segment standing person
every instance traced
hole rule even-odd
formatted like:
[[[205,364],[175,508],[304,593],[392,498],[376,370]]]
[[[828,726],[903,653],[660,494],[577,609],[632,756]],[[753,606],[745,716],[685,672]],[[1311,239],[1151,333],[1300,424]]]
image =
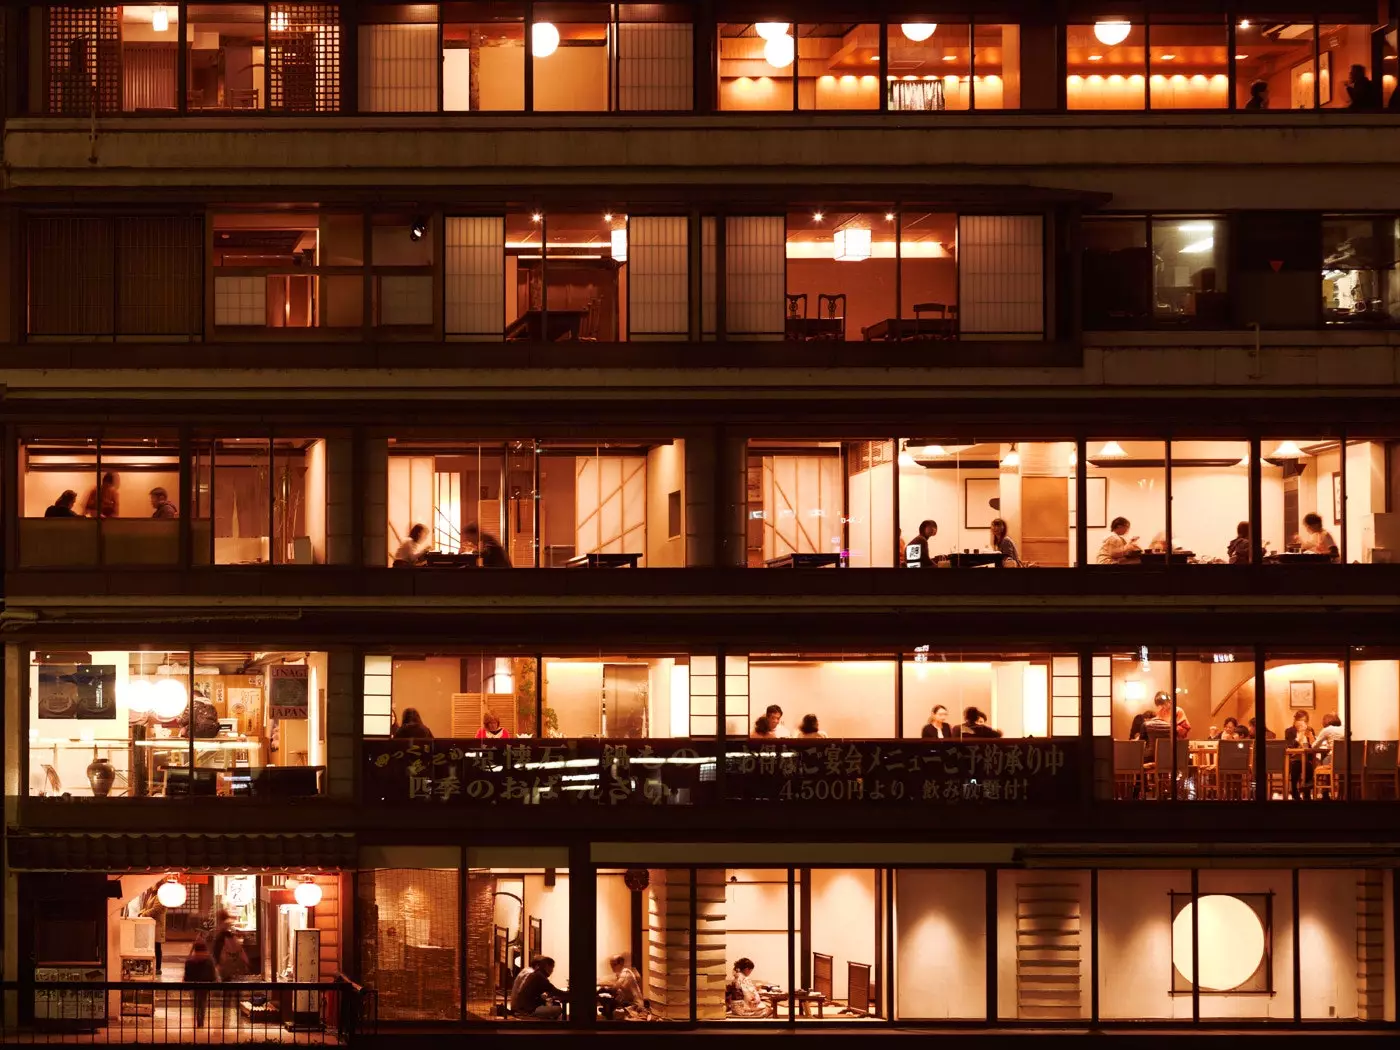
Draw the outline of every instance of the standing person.
[[[510,731],[503,728],[498,717],[492,711],[484,711],[483,716],[483,724],[476,734],[476,739],[506,739],[511,737]],[[405,710],[406,717],[409,710]]]
[[[433,733],[423,722],[420,714],[416,708],[409,707],[404,709],[402,721],[394,735],[396,739],[402,738],[413,739],[433,739]]]
[[[1129,519],[1120,516],[1114,518],[1110,527],[1110,533],[1102,543],[1096,559],[1098,564],[1121,564],[1129,555],[1141,553],[1137,542],[1138,537],[1127,538],[1126,535],[1131,526]]]
[[[402,542],[396,551],[393,560],[393,568],[415,567],[424,563],[426,551],[431,543],[427,527],[420,523],[415,523],[409,531],[408,537]]]
[[[1339,554],[1339,549],[1335,540],[1329,531],[1324,528],[1320,514],[1313,512],[1305,515],[1303,519],[1303,529],[1295,538],[1301,552],[1328,555],[1335,561]]]
[[[163,946],[166,940],[167,926],[167,908],[159,899],[154,887],[148,891],[148,898],[139,912],[140,917],[147,917],[154,920],[154,938],[155,971],[158,979],[163,969]]]
[[[1000,518],[995,518],[990,525],[990,535],[991,545],[994,551],[1003,555],[1002,566],[1021,566],[1015,543],[1009,539],[1007,522]]]
[[[497,538],[480,530],[476,523],[470,523],[463,528],[462,533],[463,541],[472,544],[478,554],[481,566],[487,568],[511,568],[512,565],[504,548]]]
[[[1346,86],[1349,99],[1348,108],[1354,110],[1381,110],[1380,88],[1367,75],[1365,65],[1353,64],[1350,68],[1350,74]]]
[[[203,937],[199,937],[193,943],[185,961],[183,978],[185,982],[214,983],[218,980],[214,960]],[[208,990],[198,990],[193,993],[196,1027],[203,1027],[205,1023],[207,1004],[209,994]]]
[[[948,710],[945,705],[938,704],[933,707],[928,720],[921,733],[922,739],[947,739],[952,737],[952,728],[948,723]]]
[[[930,519],[921,522],[915,539],[903,546],[905,567],[929,568],[934,566],[934,559],[930,550],[930,541],[937,535],[938,527],[936,522]]]
[[[1263,80],[1255,80],[1250,87],[1250,97],[1244,108],[1248,110],[1267,110],[1269,106],[1269,91],[1267,82]]]
[[[1252,542],[1250,525],[1249,521],[1242,521],[1237,524],[1237,533],[1235,538],[1231,540],[1227,547],[1227,553],[1228,563],[1232,565],[1243,564],[1249,564],[1252,559]]]
[[[173,519],[178,518],[178,507],[169,500],[167,491],[162,487],[157,487],[150,490],[149,494],[153,511],[151,517],[155,519]]]
[[[226,983],[240,980],[249,972],[242,933],[236,928],[233,916],[225,910],[220,910],[217,915],[216,928],[211,947],[213,961],[220,981]]]
[[[78,518],[79,516],[73,509],[78,494],[73,490],[65,490],[50,507],[46,508],[44,518]]]
[[[114,472],[105,472],[99,487],[91,490],[85,501],[83,516],[107,518],[119,516],[119,503],[120,475]]]
[[[803,718],[798,735],[802,738],[827,738],[827,734],[820,729],[817,716],[813,714],[807,714]]]
[[[793,731],[788,727],[781,724],[784,713],[782,708],[776,704],[772,704],[767,707],[765,714],[769,724],[770,731],[772,736],[782,738],[789,738],[794,736]]]

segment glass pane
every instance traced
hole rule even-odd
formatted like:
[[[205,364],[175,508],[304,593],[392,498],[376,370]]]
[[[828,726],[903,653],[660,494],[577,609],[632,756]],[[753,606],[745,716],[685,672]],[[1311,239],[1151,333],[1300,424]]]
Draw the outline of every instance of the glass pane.
[[[557,1021],[562,1015],[572,986],[577,1001],[593,975],[583,974],[570,980],[569,872],[567,868],[501,867],[473,867],[467,873],[467,1018],[474,1020],[499,1020],[495,1005],[502,1002],[511,1016]]]
[[[786,338],[792,341],[862,340],[866,331],[889,321],[895,308],[895,224],[886,211],[864,212],[831,209],[791,211],[787,219],[787,295]]]
[[[796,987],[789,944],[801,940],[801,912],[794,907],[795,920],[789,923],[789,871],[785,868],[765,869],[726,869],[725,891],[727,933],[725,951],[728,958],[727,1019],[739,1021],[788,1018],[788,1002],[783,990]]]
[[[920,212],[902,212],[899,217],[901,296],[898,325],[877,326],[868,337],[889,339],[944,340],[956,338],[958,333],[957,217],[954,213]]]
[[[1235,40],[1236,56],[1235,106],[1241,109],[1310,109],[1316,107],[1315,60],[1316,32],[1314,24],[1283,21],[1265,16],[1248,16],[1237,21]]]
[[[586,21],[586,13],[570,11],[568,4],[537,4],[534,10],[535,21],[531,27],[535,111],[607,112],[610,108],[610,70],[611,62],[610,27],[607,21]],[[603,8],[605,13],[609,5],[590,5]]]
[[[545,736],[571,738],[641,739],[685,737],[690,735],[691,698],[689,668],[685,657],[663,656],[649,657],[603,654],[587,658],[545,657],[543,663]]]
[[[18,449],[20,497],[19,544],[20,566],[98,565],[98,519],[104,506],[115,512],[120,493],[114,488],[116,478],[104,485],[99,483],[97,443],[94,439],[33,437],[21,442]]]
[[[1371,25],[1330,24],[1325,22],[1319,26],[1319,48],[1322,67],[1319,83],[1322,107],[1327,108],[1343,108],[1366,111],[1380,111],[1382,104],[1382,85],[1374,79],[1371,67]]]
[[[899,1020],[983,1019],[987,1010],[986,953],[986,877],[983,871],[902,869],[895,872],[895,1017]]]
[[[1262,735],[1254,726],[1254,736],[1266,738],[1267,758],[1267,797],[1273,801],[1306,800],[1319,794],[1316,773],[1324,753],[1317,748],[1317,737],[1327,722],[1341,721],[1345,692],[1343,654],[1339,649],[1299,649],[1293,650],[1271,650],[1266,654],[1265,689],[1266,727]],[[1321,783],[1333,795],[1335,786],[1324,776]],[[1335,747],[1337,732],[1328,734]]]
[[[1230,1018],[1291,1022],[1294,1012],[1293,977],[1294,937],[1303,931],[1300,899],[1298,930],[1292,921],[1293,903],[1292,873],[1287,870],[1255,871],[1222,871],[1205,868],[1199,874],[1199,897],[1194,918],[1189,909],[1189,897],[1175,897],[1174,905],[1179,909],[1173,931],[1176,988],[1190,992],[1193,960],[1180,934],[1188,938],[1194,925],[1198,939],[1197,955],[1200,1017],[1202,1021]],[[1302,970],[1328,967],[1328,960],[1318,954]]]
[[[1143,217],[1115,219],[1088,219],[1083,224],[1084,324],[1089,329],[1109,329],[1140,326],[1152,317],[1149,299],[1154,261],[1147,244],[1147,223]]]
[[[602,869],[597,872],[597,974],[599,1019],[603,1022],[655,1021],[685,1021],[690,1020],[691,940],[698,935],[697,954],[707,959],[716,950],[724,950],[724,934],[713,927],[723,923],[724,879],[721,869],[640,868]],[[705,965],[694,973],[700,1019],[721,1020],[725,1014],[724,982]],[[633,901],[640,894],[642,923],[638,928],[633,921]],[[698,932],[692,908],[692,880],[696,911],[702,917]]]
[[[1228,107],[1228,28],[1224,25],[1179,25],[1154,23],[1151,28],[1151,46],[1149,58],[1150,105],[1154,109],[1222,109]]]
[[[1120,566],[1162,565],[1166,563],[1165,446],[1163,442],[1090,438],[1087,444],[1088,472],[1087,481],[1088,499],[1085,526],[1089,531],[1089,550],[1096,564]]]
[[[1154,317],[1159,321],[1216,326],[1227,324],[1229,303],[1226,293],[1226,221],[1212,218],[1153,219],[1152,225],[1154,264]]]
[[[1329,764],[1337,768],[1333,777],[1319,776],[1316,794],[1322,797],[1356,799],[1393,799],[1400,795],[1400,785],[1396,782],[1395,756],[1400,740],[1400,653],[1393,647],[1353,647],[1349,683],[1350,692],[1341,710],[1329,709],[1323,713],[1315,745],[1322,750],[1320,772]],[[1350,749],[1344,745],[1341,722],[1349,718]]]
[[[1262,443],[1262,536],[1265,564],[1290,565],[1337,562],[1340,558],[1340,545],[1336,536],[1343,522],[1340,452],[1336,441],[1323,438],[1265,436]]]
[[[718,109],[725,110],[789,111],[794,108],[793,82],[796,46],[790,23],[718,23],[718,65],[719,87]]]
[[[729,699],[728,712],[731,718],[743,716],[749,737],[815,739],[823,738],[886,739],[896,737],[895,710],[897,664],[893,656],[862,658],[862,654],[830,657],[755,654],[749,657],[747,711],[741,710],[740,698]]]
[[[123,5],[121,9],[120,65],[122,73],[122,110],[126,112],[173,112],[177,107],[177,67],[179,46],[178,3],[148,5]],[[99,52],[99,66],[103,58]]]
[[[889,55],[887,80],[888,108],[892,111],[937,111],[970,109],[972,102],[970,87],[971,69],[970,25],[963,23],[939,22],[890,25],[885,27]],[[980,107],[984,100],[980,98],[976,101]]]
[[[979,24],[974,27],[975,68],[974,107],[979,110],[998,109],[1017,109],[1021,106],[1020,26],[1013,24]]]
[[[550,212],[543,218],[547,255],[541,272],[538,261],[519,256],[519,265],[533,283],[542,280],[549,317],[547,335],[551,342],[566,339],[617,342],[621,331],[623,277],[621,268],[626,258],[626,216],[609,212],[576,214]],[[620,230],[621,238],[612,236]]]
[[[522,7],[513,3],[472,2],[442,4],[442,106],[446,112],[522,111],[524,107],[524,76],[525,32]]]
[[[793,444],[750,444],[748,459],[748,515],[747,564],[751,567],[785,567],[799,560],[808,565],[840,565],[845,556],[845,538],[841,523],[847,512],[840,442],[809,442]]]
[[[1385,930],[1392,928],[1393,900],[1391,887],[1395,872],[1384,870],[1302,870],[1299,874],[1298,897],[1300,950],[1311,962],[1300,970],[1302,1020],[1380,1020],[1384,1014],[1382,987],[1392,978],[1393,956],[1387,952]]]
[[[361,965],[365,980],[373,981],[377,992],[379,1017],[388,1020],[459,1020],[461,1002],[459,956],[462,916],[459,898],[459,870],[455,868],[431,869],[380,869],[362,871],[358,882],[362,915],[369,919],[360,947]],[[488,953],[479,971],[472,971],[470,954],[468,996],[482,1007],[482,1017],[490,1016],[489,1005],[496,987]],[[489,914],[491,904],[482,901]],[[469,881],[469,897],[474,886]]]
[[[1172,995],[1174,903],[1178,894],[1190,894],[1190,874],[1183,871],[1134,871],[1106,869],[1098,871],[1098,968],[1100,1017],[1115,1020],[1167,1019],[1191,1019],[1191,996]]]
[[[1174,559],[1199,564],[1224,562],[1234,565],[1249,563],[1251,550],[1249,515],[1249,442],[1242,441],[1198,440],[1172,442],[1171,447],[1172,475],[1172,520]]]
[[[1145,107],[1146,27],[1117,20],[1106,20],[1090,25],[1068,25],[1066,30],[1067,107],[1072,110],[1140,110]]]
[[[1393,215],[1380,216],[1324,216],[1322,223],[1323,250],[1322,297],[1325,323],[1364,326],[1393,324],[1400,320],[1400,233],[1400,221]]]
[[[263,4],[189,5],[187,105],[190,110],[255,110],[267,108],[267,59],[265,9]]]
[[[360,13],[359,42],[359,108],[361,112],[436,112],[439,107],[438,63],[437,58],[439,31],[436,5],[431,4],[372,5]]]
[[[922,740],[963,739],[982,737],[1031,738],[1053,736],[1078,736],[1077,658],[1073,655],[1003,649],[942,651],[931,645],[903,656],[903,737]]]
[[[879,108],[878,49],[879,26],[872,24],[833,23],[829,24],[803,24],[798,27],[797,62],[799,69],[799,108],[825,110],[874,110]]]

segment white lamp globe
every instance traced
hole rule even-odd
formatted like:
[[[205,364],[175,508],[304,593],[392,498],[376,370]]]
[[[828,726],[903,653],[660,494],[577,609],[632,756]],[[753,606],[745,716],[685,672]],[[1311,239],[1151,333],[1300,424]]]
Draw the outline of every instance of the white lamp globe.
[[[792,64],[795,56],[795,44],[792,37],[785,34],[780,36],[769,39],[764,47],[764,56],[767,63],[776,68],[786,68]]]
[[[160,903],[167,908],[179,908],[185,904],[187,897],[186,887],[180,882],[171,880],[162,883],[157,891],[157,898]]]
[[[1132,28],[1131,23],[1121,20],[1107,20],[1095,22],[1094,31],[1095,37],[1102,43],[1108,46],[1114,46],[1123,42],[1128,36]]]
[[[124,697],[130,716],[143,717],[150,714],[155,700],[153,685],[146,679],[132,679],[127,683]]]
[[[531,45],[532,53],[535,58],[547,58],[557,50],[560,42],[560,35],[558,30],[552,23],[546,22],[534,23],[532,28]]]
[[[152,13],[152,30],[158,33],[162,33],[168,31],[168,13],[163,4],[158,4],[154,9]]]
[[[308,877],[299,883],[294,890],[294,897],[298,904],[306,908],[313,908],[322,900],[322,888]]]
[[[766,40],[771,40],[788,34],[790,23],[760,22],[755,24],[755,30],[760,37]]]
[[[914,42],[923,42],[929,39],[937,29],[937,23],[910,23],[901,25],[901,31],[906,38]]]
[[[163,721],[171,721],[178,718],[184,712],[187,701],[185,687],[178,681],[171,678],[165,678],[156,683],[153,689],[153,700],[152,709],[157,718]]]

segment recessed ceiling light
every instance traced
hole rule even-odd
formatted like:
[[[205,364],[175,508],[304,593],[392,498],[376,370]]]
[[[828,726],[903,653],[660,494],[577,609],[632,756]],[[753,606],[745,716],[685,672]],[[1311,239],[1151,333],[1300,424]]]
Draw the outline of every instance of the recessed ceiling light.
[[[956,61],[957,57],[956,55],[943,55],[943,61],[948,62]]]
[[[1243,60],[1249,58],[1249,55],[1245,54],[1237,54],[1233,57],[1237,60]]]
[[[611,222],[613,218],[612,213],[604,213],[603,221],[607,222]]]
[[[873,54],[869,57],[869,61],[874,62],[879,62],[879,56],[877,52],[877,54]]]
[[[1248,20],[1241,20],[1238,24],[1238,28],[1249,29],[1251,24]]]
[[[894,221],[895,217],[895,213],[885,213],[885,221]]]
[[[1164,61],[1171,61],[1175,59],[1177,55],[1170,53],[1165,53],[1160,55],[1160,59]]]
[[[542,221],[542,214],[537,212],[531,215],[531,222],[538,223]]]
[[[821,222],[824,217],[824,213],[820,211],[815,211],[813,214],[814,221]]]
[[[1088,56],[1088,61],[1100,61],[1103,56],[1098,54],[1092,54]]]

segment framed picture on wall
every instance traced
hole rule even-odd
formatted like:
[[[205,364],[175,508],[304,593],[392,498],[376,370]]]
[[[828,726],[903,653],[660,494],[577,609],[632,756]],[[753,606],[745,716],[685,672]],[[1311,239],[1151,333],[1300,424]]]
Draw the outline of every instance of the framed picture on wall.
[[[970,529],[984,529],[989,527],[992,520],[1000,515],[1000,478],[966,478],[965,483],[964,527]]]
[[[1342,522],[1342,476],[1340,472],[1332,472],[1331,478],[1332,482],[1332,515],[1333,523],[1339,526]]]
[[[1289,707],[1297,709],[1311,709],[1315,707],[1315,681],[1290,681],[1289,686]]]
[[[1107,477],[1090,477],[1086,479],[1086,496],[1088,505],[1086,527],[1090,529],[1101,529],[1107,527]],[[1077,527],[1077,494],[1075,480],[1072,476],[1069,480],[1069,524],[1071,528]]]

